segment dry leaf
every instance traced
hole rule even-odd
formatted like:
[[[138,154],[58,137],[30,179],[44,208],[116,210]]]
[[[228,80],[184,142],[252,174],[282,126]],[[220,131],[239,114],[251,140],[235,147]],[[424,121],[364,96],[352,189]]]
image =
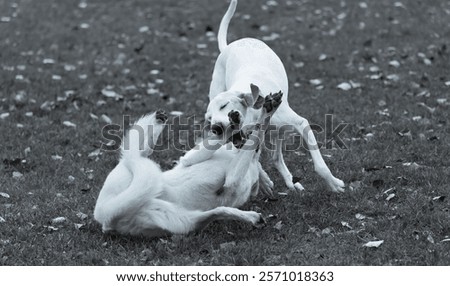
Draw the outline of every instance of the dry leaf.
[[[67,127],[71,127],[76,128],[76,124],[73,123],[69,121],[65,121],[64,120],[63,125]]]
[[[358,213],[356,215],[355,213],[355,218],[359,220],[363,220],[367,217],[365,215]]]
[[[56,61],[50,58],[46,58],[44,59],[43,60],[43,64],[54,64],[55,62]]]
[[[347,82],[342,82],[344,83],[340,83],[337,87],[337,88],[342,90],[347,91],[351,89],[352,89],[352,85],[351,84]]]
[[[78,230],[79,230],[86,225],[84,224],[74,223],[74,227]]]
[[[84,219],[88,218],[88,215],[81,212],[79,212],[75,215],[82,220],[86,220]]]
[[[308,82],[312,85],[317,86],[322,84],[322,80],[318,79],[312,79]]]
[[[388,198],[387,196],[386,201],[388,201],[392,200],[395,196],[395,194],[391,193],[393,194],[388,195]]]
[[[236,242],[234,241],[230,241],[232,242],[226,242],[219,245],[220,249],[223,250],[228,250],[232,248],[235,248],[236,244]]]
[[[61,224],[65,222],[66,220],[66,218],[64,217],[56,217],[57,218],[53,218],[51,221],[52,224]]]
[[[88,158],[93,158],[97,157],[101,154],[101,150],[99,149],[97,149],[88,154]]]
[[[142,33],[148,32],[150,30],[148,26],[143,26],[139,28],[139,32]]]
[[[353,229],[348,222],[342,221],[341,220],[341,225],[350,229]]]
[[[14,171],[12,175],[14,179],[15,178],[18,179],[18,178],[22,178],[23,176],[23,174],[17,171]]]
[[[101,120],[102,121],[108,124],[112,124],[113,122],[111,118],[104,114],[102,114],[100,118]]]
[[[439,200],[440,201],[444,201],[446,197],[447,196],[436,196],[431,199],[434,201]]]
[[[389,62],[389,65],[394,67],[397,68],[401,65],[400,64],[397,60],[393,60]]]
[[[273,227],[274,228],[280,231],[281,230],[283,226],[282,221],[280,221],[276,223]]]
[[[0,215],[0,223],[3,223],[7,221],[2,217]]]
[[[384,240],[380,240],[378,241],[370,241],[363,245],[364,247],[373,248],[377,248],[382,244],[384,243]]]
[[[54,160],[62,160],[62,156],[57,155],[53,155],[50,157]]]
[[[123,98],[123,96],[119,94],[112,90],[109,89],[113,87],[107,86],[109,87],[103,88],[101,92],[104,96],[109,98],[113,98],[117,100],[119,100]]]
[[[0,192],[0,196],[6,198],[10,198],[10,195],[6,193],[2,192]]]

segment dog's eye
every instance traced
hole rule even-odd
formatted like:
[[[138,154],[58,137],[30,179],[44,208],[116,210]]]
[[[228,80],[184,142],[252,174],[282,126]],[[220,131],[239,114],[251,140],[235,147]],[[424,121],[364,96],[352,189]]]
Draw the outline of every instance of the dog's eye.
[[[229,102],[226,103],[220,107],[220,110],[222,110],[227,106]]]

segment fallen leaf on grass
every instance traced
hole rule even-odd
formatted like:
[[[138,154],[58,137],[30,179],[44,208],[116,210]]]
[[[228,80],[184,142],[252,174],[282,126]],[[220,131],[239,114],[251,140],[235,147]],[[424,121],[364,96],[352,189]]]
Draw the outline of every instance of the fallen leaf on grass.
[[[268,36],[263,36],[263,41],[273,41],[279,38],[280,36],[280,34],[276,33],[272,33]]]
[[[101,149],[97,149],[93,151],[88,154],[88,158],[93,158],[98,157],[101,153]]]
[[[0,119],[5,119],[10,116],[10,113],[7,112],[5,113],[0,114]]]
[[[363,220],[367,217],[365,215],[358,213],[356,215],[355,213],[355,218],[359,220]]]
[[[74,223],[74,227],[78,230],[79,230],[86,225],[84,224]]]
[[[332,229],[329,227],[326,228],[321,231],[322,234],[327,234],[325,235],[331,234]]]
[[[351,191],[356,190],[360,188],[361,188],[362,184],[362,182],[360,181],[354,181],[350,183],[349,186],[349,187]]]
[[[62,156],[57,155],[53,155],[51,156],[52,160],[56,160],[54,161],[58,160],[62,160]]]
[[[53,218],[51,221],[52,224],[61,224],[65,222],[66,220],[66,218],[64,217],[56,217],[57,218]]]
[[[342,221],[341,220],[341,225],[350,229],[353,229],[348,222]]]
[[[73,123],[69,121],[64,121],[62,124],[67,127],[71,127],[76,128],[76,124]]]
[[[431,235],[430,233],[427,235],[427,239],[430,243],[434,244],[435,243],[434,239]]]
[[[2,217],[0,215],[0,223],[3,223],[7,221]]]
[[[337,88],[342,90],[347,91],[351,89],[352,89],[352,85],[350,83],[344,82],[342,83],[340,83],[337,87]]]
[[[450,242],[450,238],[447,238],[440,241],[441,242]]]
[[[414,162],[407,162],[402,164],[404,165],[402,166],[409,167],[414,170],[416,170],[420,168],[422,166]]]
[[[392,200],[395,196],[395,194],[391,193],[393,194],[389,194],[387,198],[384,200],[388,201]]]
[[[370,241],[363,245],[364,247],[373,248],[377,248],[383,244],[384,242],[384,240],[380,240],[378,241]]]
[[[148,32],[150,30],[148,26],[143,26],[139,28],[139,32],[142,33]]]
[[[18,179],[23,177],[23,174],[19,172],[15,171],[14,171],[12,175],[14,177],[12,178]]]
[[[418,104],[416,105],[421,106],[425,108],[427,108],[425,109],[431,113],[434,113],[436,109],[437,108],[433,108],[428,106],[423,102],[416,103]]]
[[[2,192],[0,192],[0,196],[6,198],[10,198],[10,195],[6,193]]]
[[[43,226],[46,228],[51,231],[56,231],[59,229],[57,227],[49,226]]]
[[[102,114],[100,118],[102,122],[103,121],[105,123],[110,124],[114,123],[113,122],[111,118],[104,114]]]
[[[312,79],[308,82],[312,85],[317,86],[321,84],[322,84],[322,80],[318,79]]]
[[[226,242],[219,245],[220,249],[223,250],[228,250],[234,248],[235,248],[236,244],[235,240],[230,242]]]
[[[438,201],[442,201],[441,202],[445,200],[446,196],[436,196],[432,198],[433,201],[440,200]]]
[[[109,86],[105,88],[104,87],[101,92],[103,96],[110,98],[115,98],[113,99],[119,100],[123,98],[123,96],[117,93],[113,90],[110,89],[113,87]]]
[[[281,230],[283,226],[282,221],[280,221],[276,223],[273,227],[274,228],[280,231]]]
[[[88,218],[88,215],[81,212],[79,212],[75,215],[82,220],[86,220],[84,219]]]

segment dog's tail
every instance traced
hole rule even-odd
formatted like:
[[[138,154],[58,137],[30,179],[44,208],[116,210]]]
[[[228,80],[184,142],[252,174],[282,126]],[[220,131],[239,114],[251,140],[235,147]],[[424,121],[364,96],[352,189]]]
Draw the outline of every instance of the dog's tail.
[[[149,156],[156,144],[157,140],[165,125],[164,124],[167,120],[167,116],[165,112],[161,110],[159,110],[151,114],[143,116],[130,127],[123,139],[121,150],[122,159],[126,162],[127,166],[131,169],[133,164],[127,164],[128,161],[132,162],[136,159]]]
[[[237,4],[237,0],[231,0],[230,4],[226,12],[221,21],[218,32],[218,46],[221,53],[224,50],[227,45],[227,33],[229,24],[235,12]]]

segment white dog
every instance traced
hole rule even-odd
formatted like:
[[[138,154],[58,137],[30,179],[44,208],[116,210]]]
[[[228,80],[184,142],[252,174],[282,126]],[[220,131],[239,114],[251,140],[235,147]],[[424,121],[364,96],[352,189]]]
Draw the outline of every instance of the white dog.
[[[294,112],[290,107],[287,100],[288,92],[288,79],[283,64],[277,55],[262,41],[251,38],[245,38],[237,40],[227,45],[226,37],[229,24],[237,4],[237,0],[231,0],[230,6],[221,21],[218,33],[218,44],[220,52],[214,68],[209,95],[210,100],[205,117],[206,121],[210,123],[212,132],[219,133],[229,125],[227,114],[232,110],[246,114],[246,102],[245,97],[249,92],[249,83],[255,83],[264,95],[270,92],[281,90],[284,96],[284,100],[276,113],[272,116],[270,124],[276,126],[280,132],[286,131],[286,127],[292,127],[305,139],[313,161],[315,170],[326,182],[333,192],[343,192],[345,184],[341,180],[334,177],[325,163],[322,157],[314,135],[307,120]],[[299,182],[294,184],[292,175],[285,164],[282,153],[282,141],[271,137],[272,145],[276,147],[271,152],[275,166],[282,176],[288,189],[304,189]],[[261,175],[266,181],[271,179]],[[252,109],[247,110],[252,113]]]
[[[200,149],[196,148],[188,152],[172,170],[162,172],[158,165],[147,157],[150,153],[164,127],[167,116],[162,112],[153,113],[138,120],[123,140],[130,143],[128,148],[122,147],[120,161],[108,176],[100,193],[94,211],[94,217],[102,225],[103,231],[116,231],[123,234],[142,235],[152,237],[173,234],[182,234],[201,229],[213,220],[237,220],[257,225],[264,223],[261,215],[253,211],[243,211],[236,208],[246,203],[251,195],[256,195],[259,187],[261,168],[259,161],[260,145],[263,141],[265,131],[269,124],[270,116],[281,103],[281,92],[259,100],[257,113],[259,117],[244,144],[238,144],[241,149],[235,148],[229,138],[244,139],[241,132],[236,132],[245,119],[238,112],[230,111],[229,118],[231,125],[221,136],[215,135],[207,142],[210,148],[204,143]],[[249,99],[258,98],[259,92],[256,86],[252,86],[253,94],[248,95]],[[240,140],[234,140],[236,144]]]

